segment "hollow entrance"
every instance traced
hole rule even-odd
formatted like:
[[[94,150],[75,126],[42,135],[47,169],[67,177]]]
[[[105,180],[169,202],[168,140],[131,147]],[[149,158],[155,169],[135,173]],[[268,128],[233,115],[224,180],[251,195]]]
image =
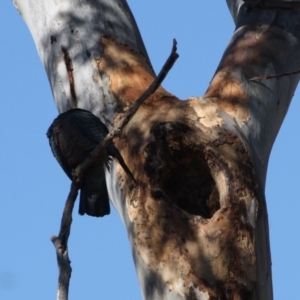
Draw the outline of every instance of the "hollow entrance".
[[[199,215],[205,218],[211,218],[216,211],[220,208],[219,198],[219,194],[214,180],[210,173],[210,169],[204,156],[203,149],[191,141],[193,135],[190,128],[185,124],[176,122],[161,123],[154,126],[151,131],[156,140],[146,146],[147,157],[145,165],[145,170],[150,179],[152,196],[157,199],[166,197],[187,213],[194,215]]]

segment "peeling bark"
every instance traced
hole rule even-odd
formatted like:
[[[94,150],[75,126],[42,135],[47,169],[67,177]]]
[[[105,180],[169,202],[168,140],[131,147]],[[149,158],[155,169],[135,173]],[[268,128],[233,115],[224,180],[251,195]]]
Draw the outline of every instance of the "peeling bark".
[[[300,68],[299,51],[299,10],[269,8],[263,5],[253,5],[253,1],[226,0],[236,24],[236,30],[229,45],[203,98],[191,98],[186,101],[181,101],[161,87],[147,99],[124,129],[122,136],[114,141],[137,182],[135,186],[131,185],[127,176],[117,163],[113,163],[110,173],[106,172],[109,196],[126,225],[140,282],[145,299],[257,299],[272,300],[271,263],[267,214],[264,191],[268,160],[272,146],[285,115],[300,76],[288,74]],[[41,0],[33,5],[31,0],[14,0],[32,34],[48,76],[58,110],[63,112],[75,106],[92,112],[99,117],[111,128],[115,126],[126,111],[154,80],[155,75],[131,12],[125,1],[92,0],[60,1]],[[289,75],[255,82],[251,78],[284,73]]]

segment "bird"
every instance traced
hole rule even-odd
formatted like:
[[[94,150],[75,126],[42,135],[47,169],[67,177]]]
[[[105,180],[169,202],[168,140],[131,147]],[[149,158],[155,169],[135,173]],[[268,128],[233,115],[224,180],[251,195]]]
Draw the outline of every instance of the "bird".
[[[76,108],[59,114],[50,126],[46,134],[48,138],[51,149],[54,156],[68,177],[72,180],[72,172],[91,152],[98,144],[102,142],[108,133],[106,125],[96,116],[87,110]],[[133,176],[115,145],[111,142],[97,158],[95,162],[84,172],[80,188],[79,214],[82,215],[86,214],[90,216],[98,217],[102,217],[110,214],[109,198],[105,178],[105,167],[109,170],[109,166],[112,158],[116,158],[126,173],[134,180]]]

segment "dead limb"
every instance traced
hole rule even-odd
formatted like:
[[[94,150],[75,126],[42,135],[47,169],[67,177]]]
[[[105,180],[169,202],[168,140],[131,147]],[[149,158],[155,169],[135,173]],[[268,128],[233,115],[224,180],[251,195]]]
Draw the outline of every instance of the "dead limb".
[[[72,269],[70,264],[71,262],[68,255],[68,241],[72,220],[72,213],[75,201],[77,197],[78,193],[78,186],[73,182],[65,205],[61,222],[60,231],[58,236],[51,236],[51,240],[56,250],[57,260],[59,271],[59,275],[57,296],[57,300],[67,300],[68,298],[69,283],[71,275]]]
[[[101,144],[97,145],[87,158],[80,164],[76,168],[73,173],[73,180],[76,182],[80,182],[83,174],[86,169],[93,163],[98,156],[112,141],[115,137],[119,137],[121,135],[122,131],[137,111],[138,109],[149,96],[155,92],[165,78],[179,56],[177,52],[177,43],[175,39],[174,39],[171,53],[158,75],[153,82],[148,88],[134,103],[128,110],[120,121],[118,125],[107,135]]]

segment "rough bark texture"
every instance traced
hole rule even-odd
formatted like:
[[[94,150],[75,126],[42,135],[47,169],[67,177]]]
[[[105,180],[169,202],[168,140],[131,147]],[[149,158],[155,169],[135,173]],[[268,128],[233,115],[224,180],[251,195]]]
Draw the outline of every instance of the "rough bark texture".
[[[270,151],[299,79],[299,75],[282,76],[267,80],[250,81],[253,77],[291,72],[300,68],[299,53],[299,11],[291,9],[276,9],[253,5],[240,0],[227,0],[228,4],[236,24],[236,30],[204,97],[181,101],[161,87],[149,97],[126,127],[122,137],[114,142],[138,183],[134,187],[120,166],[114,163],[110,173],[106,172],[109,196],[120,214],[127,228],[135,262],[143,293],[145,299],[272,299],[271,264],[269,244],[267,212],[264,195],[265,178]],[[115,0],[40,1],[34,4],[31,0],[14,0],[32,34],[47,72],[56,103],[60,112],[76,107],[88,110],[98,116],[111,128],[134,101],[148,88],[155,76],[134,20],[125,1]]]

